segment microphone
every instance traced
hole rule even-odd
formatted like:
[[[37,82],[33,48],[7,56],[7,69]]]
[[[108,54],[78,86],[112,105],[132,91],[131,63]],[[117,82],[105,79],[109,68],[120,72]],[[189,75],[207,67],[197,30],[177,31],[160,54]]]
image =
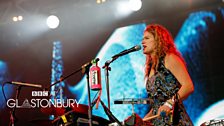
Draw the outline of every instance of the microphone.
[[[8,82],[8,83],[16,85],[26,86],[29,87],[42,88],[42,85],[37,84],[25,83],[21,82],[11,81],[12,82]]]
[[[127,49],[113,56],[112,58],[117,58],[117,57],[125,55],[132,52],[137,51],[141,49],[141,46],[139,45],[137,45],[129,49]]]

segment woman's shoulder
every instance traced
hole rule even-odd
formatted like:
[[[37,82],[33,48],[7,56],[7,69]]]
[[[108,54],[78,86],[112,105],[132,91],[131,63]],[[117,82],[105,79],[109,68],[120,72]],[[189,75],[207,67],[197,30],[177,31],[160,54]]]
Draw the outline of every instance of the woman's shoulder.
[[[181,57],[173,53],[168,53],[170,54],[166,54],[164,61],[165,59],[165,67],[169,69],[173,69],[171,68],[176,67],[180,65],[182,65],[180,66],[184,65],[184,63]]]
[[[172,53],[167,53],[165,56],[165,60],[169,60],[167,61],[172,60],[170,61],[175,60],[181,60],[181,57],[176,54]]]

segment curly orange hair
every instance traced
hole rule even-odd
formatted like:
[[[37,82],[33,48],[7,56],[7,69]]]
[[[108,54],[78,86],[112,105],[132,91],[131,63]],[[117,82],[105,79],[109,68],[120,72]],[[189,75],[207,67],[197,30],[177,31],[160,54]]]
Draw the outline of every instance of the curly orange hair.
[[[156,44],[156,48],[155,52],[156,52],[155,60],[156,58],[153,69],[157,70],[159,60],[161,57],[165,57],[167,53],[168,54],[172,53],[178,56],[184,61],[181,55],[178,50],[177,50],[172,36],[166,28],[158,24],[152,24],[147,26],[144,32],[148,32],[152,33],[155,38]],[[151,65],[149,64],[152,64],[152,59],[150,55],[146,55],[145,72],[145,76],[146,78],[149,74]]]

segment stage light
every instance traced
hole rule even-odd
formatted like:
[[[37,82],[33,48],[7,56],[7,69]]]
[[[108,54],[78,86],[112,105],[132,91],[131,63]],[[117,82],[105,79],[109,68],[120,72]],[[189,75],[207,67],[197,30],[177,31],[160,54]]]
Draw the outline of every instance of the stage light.
[[[117,11],[118,11],[117,15],[122,16],[126,16],[132,13],[132,12],[129,7],[129,6],[126,5],[130,4],[126,1],[119,1],[117,4]]]
[[[22,21],[23,20],[23,16],[19,16],[17,17],[19,21]]]
[[[23,16],[19,15],[21,16],[15,16],[11,19],[15,22],[24,20],[23,19]]]
[[[13,17],[12,19],[14,22],[18,21],[18,18],[17,17]]]
[[[129,0],[129,8],[134,11],[137,11],[141,9],[142,5],[142,1],[140,0]]]
[[[99,4],[101,3],[101,0],[96,0],[96,3]]]
[[[118,15],[121,16],[127,16],[131,14],[132,13],[134,12],[132,11],[136,11],[140,10],[140,9],[142,6],[142,1],[140,0],[128,0],[126,1],[121,1],[117,2],[117,10],[118,12],[117,17]]]
[[[48,17],[46,22],[48,27],[52,29],[54,29],[58,27],[59,26],[59,22],[60,22],[58,17],[54,15],[52,15]]]
[[[106,0],[96,0],[96,3],[99,4],[106,2]]]

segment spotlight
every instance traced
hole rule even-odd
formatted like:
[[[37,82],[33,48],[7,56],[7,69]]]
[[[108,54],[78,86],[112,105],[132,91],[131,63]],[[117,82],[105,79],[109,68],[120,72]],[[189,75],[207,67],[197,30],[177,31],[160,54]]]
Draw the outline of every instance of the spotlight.
[[[96,3],[99,4],[101,3],[101,0],[96,0]]]
[[[52,29],[54,29],[58,27],[59,26],[59,22],[60,22],[57,16],[53,15],[52,15],[48,17],[46,22],[48,27]]]
[[[17,23],[18,19],[17,17],[13,17],[12,19],[15,23],[16,21]]]
[[[18,16],[18,20],[20,21],[23,20],[23,16]]]
[[[129,0],[129,8],[134,11],[137,11],[141,9],[142,5],[142,1],[140,0]]]
[[[96,0],[96,3],[99,4],[106,2],[106,0]]]

